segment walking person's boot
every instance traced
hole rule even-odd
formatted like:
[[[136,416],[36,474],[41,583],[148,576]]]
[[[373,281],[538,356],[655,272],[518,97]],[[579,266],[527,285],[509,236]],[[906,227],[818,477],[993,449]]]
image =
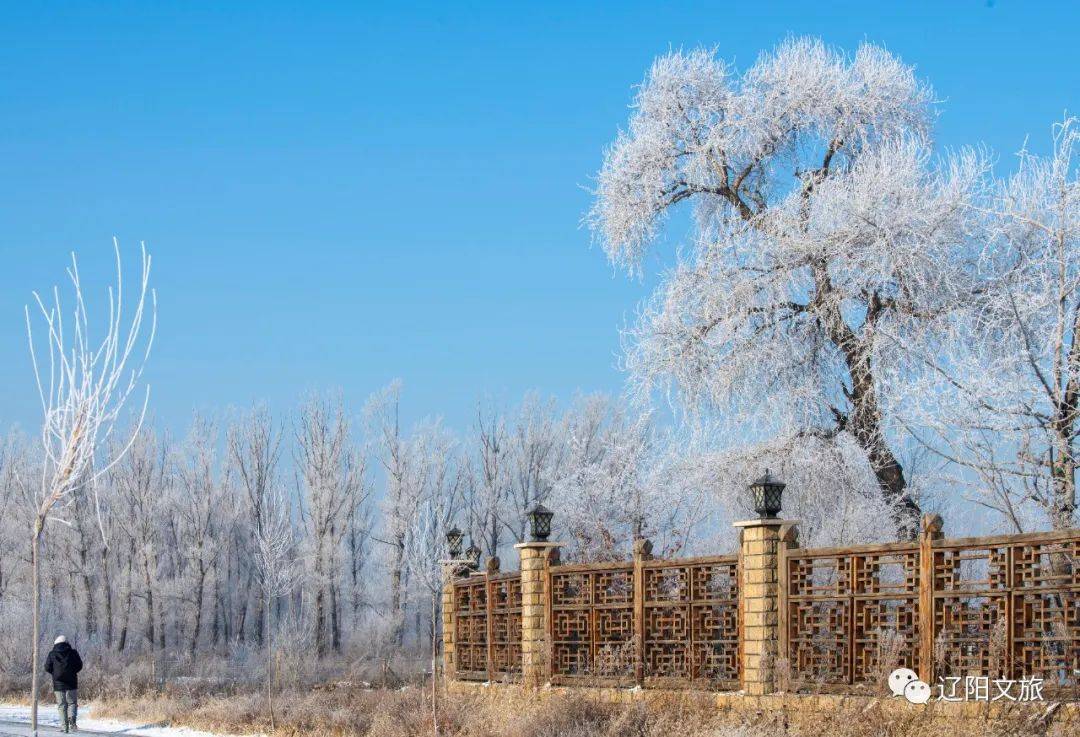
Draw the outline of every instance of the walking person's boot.
[[[63,733],[69,733],[70,729],[69,730],[68,710],[66,702],[58,695],[58,708],[60,719],[60,727]]]
[[[77,719],[77,715],[78,707],[77,703],[71,705],[70,710],[70,723],[69,721],[70,732],[78,732]]]

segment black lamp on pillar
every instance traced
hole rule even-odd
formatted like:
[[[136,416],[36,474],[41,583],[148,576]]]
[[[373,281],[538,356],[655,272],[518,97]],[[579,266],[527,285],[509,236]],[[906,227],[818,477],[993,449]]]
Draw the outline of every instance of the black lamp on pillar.
[[[755,511],[762,519],[772,519],[777,517],[781,510],[781,501],[785,484],[772,476],[767,468],[765,474],[750,485]]]
[[[479,564],[482,552],[480,548],[473,543],[470,543],[470,546],[465,551],[465,558],[468,562],[469,567],[474,571],[479,570]]]
[[[529,522],[531,538],[531,542],[546,542],[550,536],[551,530],[551,521],[553,517],[553,513],[541,504],[537,504],[527,515]]]
[[[452,561],[461,559],[462,553],[462,547],[464,539],[464,534],[459,528],[455,526],[446,533],[446,537],[448,548],[449,557]]]

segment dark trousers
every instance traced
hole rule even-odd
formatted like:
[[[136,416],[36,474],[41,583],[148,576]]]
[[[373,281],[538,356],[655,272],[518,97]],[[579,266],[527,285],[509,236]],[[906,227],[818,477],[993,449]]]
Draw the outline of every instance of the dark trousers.
[[[78,707],[77,698],[77,689],[70,689],[72,690],[56,691],[55,694],[62,728],[77,721],[77,711]]]

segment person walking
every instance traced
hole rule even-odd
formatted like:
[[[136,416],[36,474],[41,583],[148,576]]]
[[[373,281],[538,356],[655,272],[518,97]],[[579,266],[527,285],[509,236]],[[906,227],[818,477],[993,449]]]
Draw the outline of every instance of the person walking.
[[[44,669],[51,676],[59,712],[62,730],[66,733],[78,730],[77,723],[77,707],[78,674],[84,665],[77,650],[70,645],[63,634],[55,639],[53,647],[46,659]]]

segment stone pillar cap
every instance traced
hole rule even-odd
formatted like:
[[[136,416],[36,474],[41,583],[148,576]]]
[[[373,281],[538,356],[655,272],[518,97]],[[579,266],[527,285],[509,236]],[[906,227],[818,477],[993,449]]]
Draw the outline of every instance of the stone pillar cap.
[[[513,549],[540,549],[561,547],[563,543],[557,542],[546,542],[548,541],[541,542],[527,542],[515,544]]]
[[[758,518],[754,519],[732,522],[732,527],[742,528],[746,528],[763,526],[770,527],[786,525],[793,525],[798,524],[798,520],[793,520],[778,518]]]

